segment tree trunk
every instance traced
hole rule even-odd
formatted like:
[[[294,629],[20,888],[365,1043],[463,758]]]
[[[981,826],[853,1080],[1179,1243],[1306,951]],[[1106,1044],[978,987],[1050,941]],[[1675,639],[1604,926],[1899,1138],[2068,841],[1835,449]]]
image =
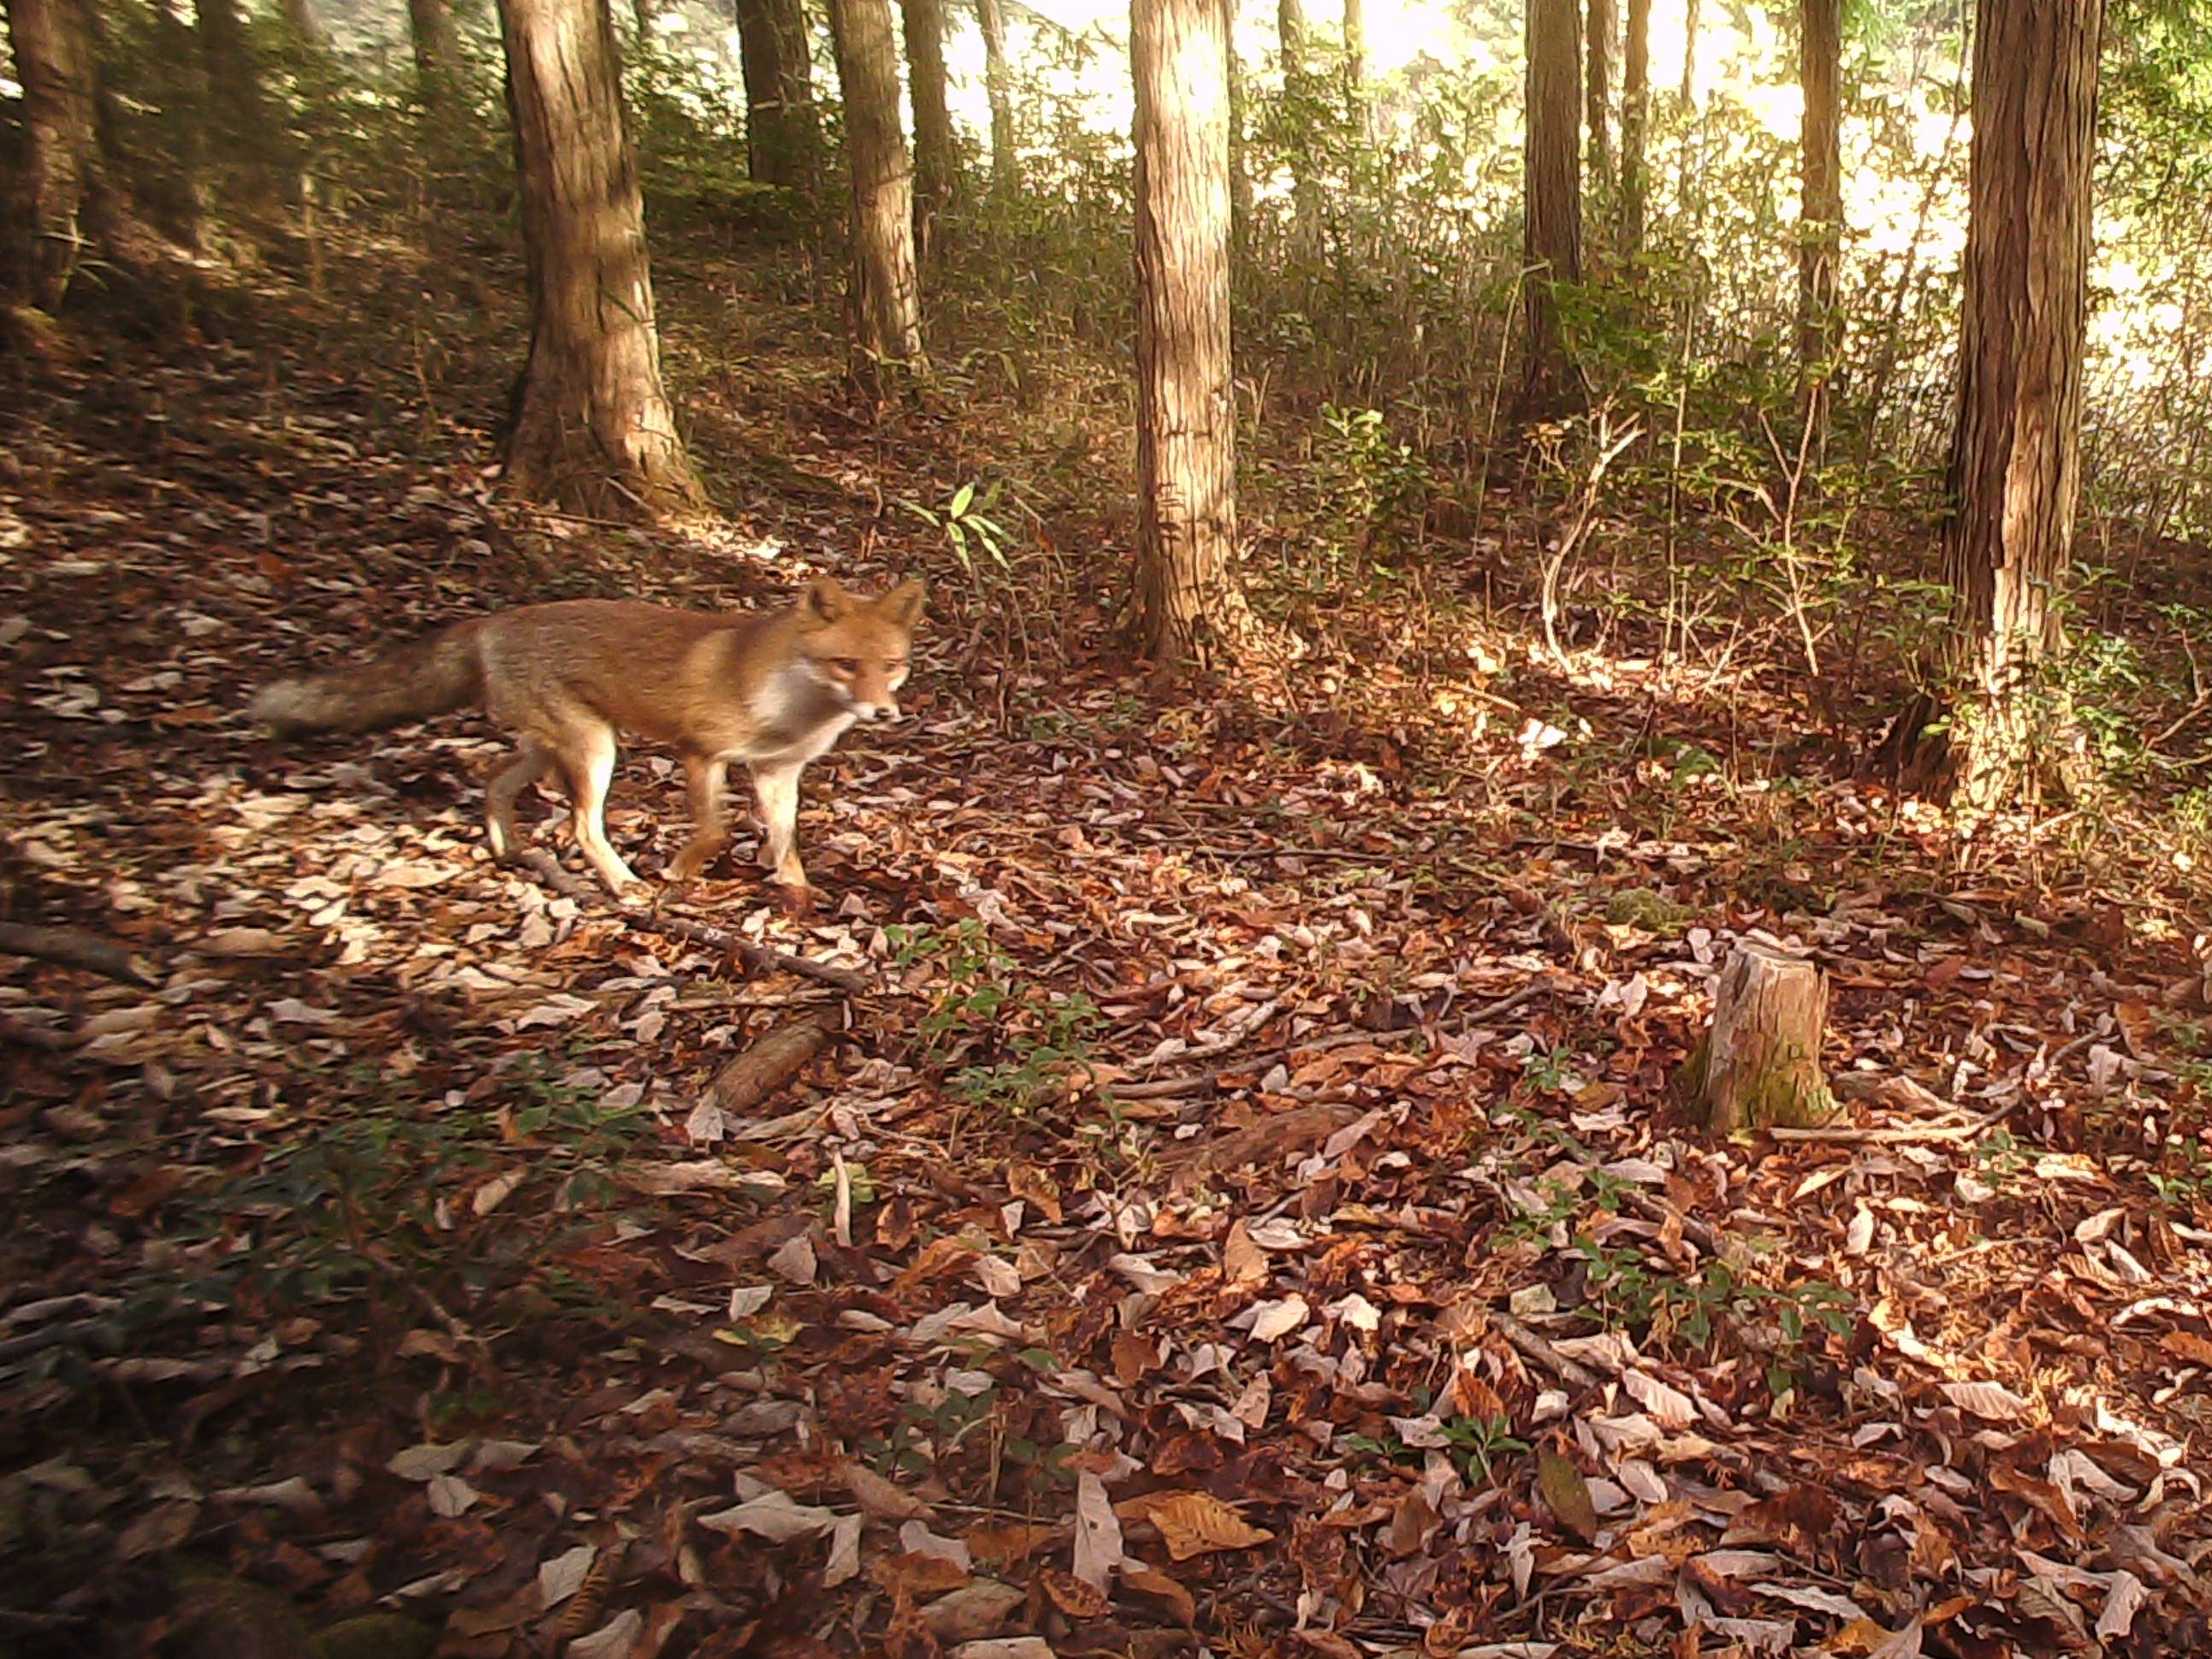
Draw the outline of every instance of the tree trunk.
[[[1006,31],[1001,0],[976,0],[976,10],[986,51],[986,88],[990,116],[990,135],[994,189],[1003,198],[1010,198],[1018,190],[1018,161],[1016,148],[1011,80],[1006,59]]]
[[[499,0],[533,320],[529,356],[517,384],[503,456],[507,483],[522,493],[603,517],[693,508],[702,501],[663,385],[641,195],[619,88],[619,59],[607,0]]]
[[[1312,155],[1305,138],[1313,118],[1309,31],[1302,0],[1278,0],[1279,40],[1289,124],[1288,156],[1292,174],[1292,199],[1296,241],[1302,251],[1319,248],[1322,206],[1318,181],[1313,177]]]
[[[1942,533],[1946,575],[1954,592],[1958,679],[1965,702],[1953,724],[1960,804],[1984,810],[2010,802],[2033,780],[2035,753],[2065,754],[2030,694],[2040,667],[2062,643],[2052,597],[2069,568],[2076,501],[2101,0],[1978,0],[1974,50],[1969,227],[1965,258],[1960,402],[1949,475],[1950,512]]]
[[[1621,118],[1620,191],[1618,247],[1622,264],[1632,262],[1642,248],[1648,180],[1645,151],[1650,106],[1649,59],[1651,0],[1626,0]]]
[[[1699,0],[1686,0],[1683,34],[1684,53],[1680,88],[1680,100],[1686,107],[1692,101],[1694,94],[1694,76],[1697,44],[1699,29]]]
[[[922,362],[918,289],[913,229],[913,182],[900,117],[896,58],[889,0],[830,0],[830,14],[845,109],[845,139],[852,188],[851,241],[853,270],[848,301],[858,357],[854,367],[865,378],[872,378],[872,364],[884,361]]]
[[[1238,0],[1221,0],[1226,66],[1229,132],[1229,160],[1232,233],[1232,283],[1235,272],[1243,270],[1248,258],[1249,226],[1254,204],[1253,190],[1247,159],[1246,128],[1247,102],[1244,76],[1235,44],[1235,25]]]
[[[328,46],[327,35],[309,0],[281,0],[281,11],[295,42],[301,46],[318,50]]]
[[[1836,303],[1843,222],[1840,140],[1841,0],[1801,0],[1801,76],[1803,100],[1801,150],[1802,186],[1800,239],[1799,349],[1801,395],[1807,420],[1818,427],[1826,422],[1825,386],[1838,348],[1839,319]]]
[[[413,57],[420,94],[425,106],[441,106],[446,102],[458,67],[459,57],[456,37],[447,0],[409,0],[408,6]]]
[[[748,98],[747,136],[749,174],[755,181],[789,188],[809,186],[819,177],[820,128],[812,97],[810,60],[804,15],[796,0],[737,0],[735,9],[740,44],[740,65]]]
[[[1587,67],[1585,88],[1589,176],[1593,187],[1608,196],[1613,183],[1609,100],[1610,95],[1612,50],[1617,20],[1614,0],[1588,0],[1585,43]]]
[[[1249,619],[1236,574],[1235,409],[1231,383],[1226,10],[1219,0],[1132,0],[1131,46],[1135,99],[1134,244],[1137,301],[1139,517],[1134,613],[1141,648],[1163,659],[1234,658],[1249,636]]]
[[[957,184],[957,156],[948,100],[948,80],[944,50],[945,22],[943,0],[900,0],[907,56],[914,136],[913,205],[915,241],[920,258],[927,261],[942,222],[954,210]]]
[[[270,131],[258,64],[247,40],[235,0],[197,0],[196,11],[200,42],[207,69],[210,101],[224,138],[233,145],[264,140]]]
[[[101,173],[98,136],[97,62],[84,0],[8,0],[7,13],[17,76],[22,88],[28,209],[22,288],[33,304],[49,312],[59,307],[88,240],[84,221],[97,216]]]
[[[1364,0],[1344,0],[1342,27],[1347,80],[1353,94],[1357,96],[1364,82],[1366,38],[1364,18]]]
[[[1733,949],[1715,985],[1713,1018],[1708,1034],[1676,1079],[1676,1093],[1703,1118],[1711,1133],[1723,1136],[1768,1127],[1808,1127],[1826,1121],[1833,1113],[1833,1102],[1822,1074],[1820,1056],[1828,1002],[1827,984],[1817,964],[1753,939],[1744,939]]]
[[[1580,8],[1577,0],[1529,0],[1526,9],[1525,283],[1526,362],[1518,413],[1523,421],[1548,419],[1563,411],[1571,399],[1573,380],[1553,285],[1581,281],[1580,222]]]

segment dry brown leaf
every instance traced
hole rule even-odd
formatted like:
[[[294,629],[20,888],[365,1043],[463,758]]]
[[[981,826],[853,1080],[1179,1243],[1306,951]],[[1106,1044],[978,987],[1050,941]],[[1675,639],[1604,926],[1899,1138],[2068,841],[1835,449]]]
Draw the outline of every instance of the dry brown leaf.
[[[1066,1616],[1080,1620],[1100,1619],[1109,1612],[1111,1603],[1104,1590],[1065,1571],[1048,1565],[1037,1569],[1036,1580],[1054,1604]]]
[[[1122,1505],[1120,1512],[1126,1517],[1149,1520],[1159,1531],[1174,1560],[1182,1561],[1206,1553],[1252,1547],[1273,1540],[1273,1532],[1249,1524],[1232,1505],[1200,1491],[1150,1493]]]
[[[1165,1604],[1176,1621],[1188,1628],[1194,1626],[1197,1610],[1194,1596],[1180,1582],[1163,1572],[1133,1561],[1124,1562],[1121,1580],[1127,1589]]]

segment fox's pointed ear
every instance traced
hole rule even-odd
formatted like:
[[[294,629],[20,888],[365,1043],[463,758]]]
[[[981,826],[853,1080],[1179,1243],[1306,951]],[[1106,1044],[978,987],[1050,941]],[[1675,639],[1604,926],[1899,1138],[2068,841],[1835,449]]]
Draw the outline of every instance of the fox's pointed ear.
[[[921,579],[909,579],[890,590],[881,603],[883,610],[898,626],[911,627],[922,615],[926,597],[926,586]]]
[[[800,597],[799,608],[802,617],[819,623],[833,623],[846,616],[851,609],[851,600],[840,583],[832,576],[823,575],[811,581]]]

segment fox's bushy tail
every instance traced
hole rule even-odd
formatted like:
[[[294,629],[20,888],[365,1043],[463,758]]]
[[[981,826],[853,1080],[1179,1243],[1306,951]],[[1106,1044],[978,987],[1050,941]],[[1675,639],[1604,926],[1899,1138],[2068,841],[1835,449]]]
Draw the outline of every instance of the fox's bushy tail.
[[[451,712],[482,701],[484,674],[477,620],[459,623],[406,644],[369,662],[307,678],[278,681],[260,690],[250,706],[250,714],[284,736],[312,731],[362,732]]]

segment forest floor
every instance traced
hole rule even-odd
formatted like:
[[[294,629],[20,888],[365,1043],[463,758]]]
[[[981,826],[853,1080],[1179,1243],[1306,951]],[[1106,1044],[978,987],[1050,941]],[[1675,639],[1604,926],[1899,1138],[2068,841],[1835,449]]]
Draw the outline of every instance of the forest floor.
[[[337,264],[326,301],[276,282],[152,340],[58,336],[0,412],[0,616],[13,753],[3,803],[8,917],[98,933],[131,955],[123,977],[0,957],[0,1654],[932,1654],[995,1659],[1197,1650],[1362,1656],[2183,1654],[2212,1645],[2203,1454],[2212,1337],[2206,980],[2195,895],[2154,842],[2051,816],[1971,836],[1814,757],[1784,646],[1668,666],[1616,645],[1550,664],[1453,562],[1343,605],[1292,672],[1193,689],[1133,671],[1110,635],[1128,528],[1117,371],[1003,359],[915,406],[871,410],[842,388],[828,312],[787,301],[769,269],[687,248],[662,262],[671,361],[725,525],[661,534],[564,520],[499,501],[482,469],[514,340],[514,272],[383,246]],[[738,848],[705,883],[631,911],[489,860],[478,812],[499,735],[474,716],[356,740],[277,744],[242,716],[257,684],[484,607],[592,592],[744,607],[819,569],[867,582],[919,568],[935,586],[903,725],[859,732],[808,774],[800,842],[824,900],[811,920],[779,916]],[[1731,941],[1758,930],[1800,944],[1832,977],[1830,1071],[1866,1085],[1826,1137],[1711,1144],[1668,1094]],[[684,827],[668,756],[626,752],[610,815],[614,842],[653,879]],[[962,564],[917,513],[1000,477],[1014,575]],[[740,1088],[765,1034],[809,1024],[836,1036],[763,1101]],[[1258,490],[1247,528],[1271,556],[1296,541]],[[733,938],[845,971],[793,974]]]

